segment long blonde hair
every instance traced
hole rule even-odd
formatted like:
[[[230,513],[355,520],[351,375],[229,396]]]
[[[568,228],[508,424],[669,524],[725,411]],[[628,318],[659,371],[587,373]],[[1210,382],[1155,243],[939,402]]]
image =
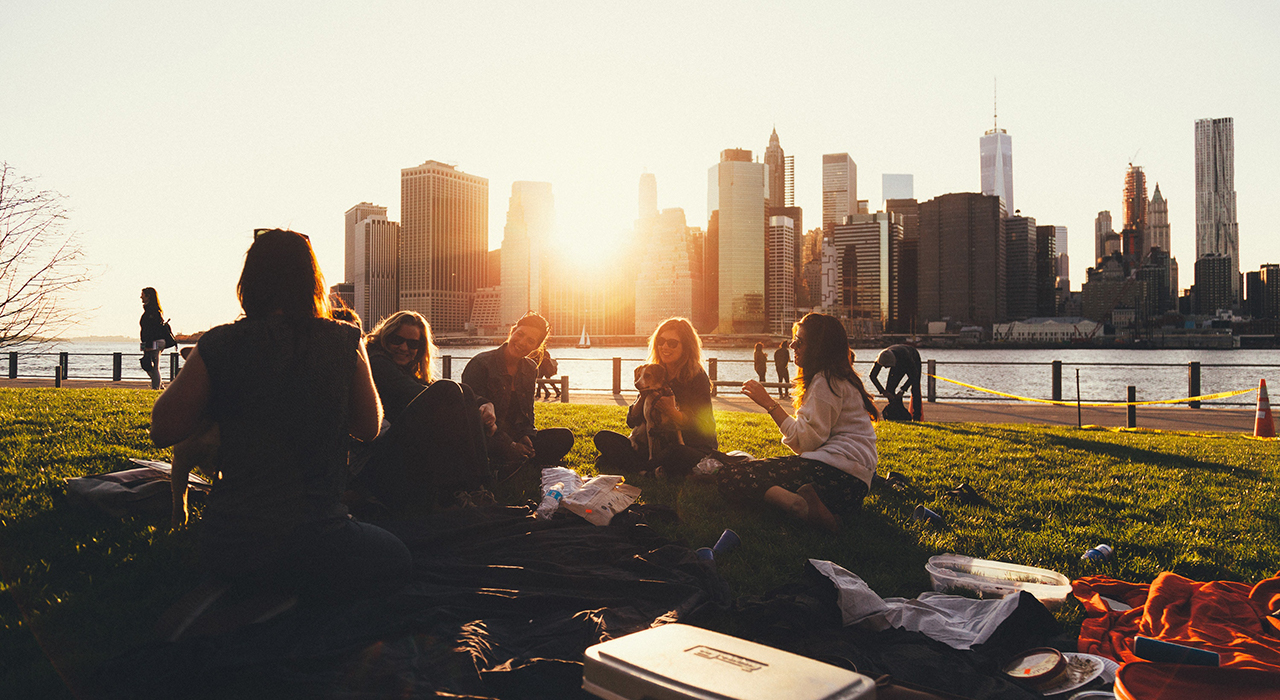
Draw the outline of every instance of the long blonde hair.
[[[663,332],[673,330],[677,333],[681,341],[681,363],[679,374],[672,379],[682,382],[687,381],[700,372],[704,371],[701,364],[702,360],[701,350],[702,346],[700,338],[689,320],[682,317],[672,317],[661,322],[650,337],[648,345],[648,362],[652,364],[660,364],[659,356],[657,350],[657,340]]]
[[[413,375],[422,382],[429,384],[435,381],[432,364],[437,351],[429,324],[422,315],[414,311],[399,311],[381,320],[374,329],[367,335],[365,340],[367,349],[371,352],[377,352],[390,356],[390,350],[386,344],[386,337],[397,333],[402,326],[407,325],[415,326],[421,331],[425,346],[419,351],[412,365]]]

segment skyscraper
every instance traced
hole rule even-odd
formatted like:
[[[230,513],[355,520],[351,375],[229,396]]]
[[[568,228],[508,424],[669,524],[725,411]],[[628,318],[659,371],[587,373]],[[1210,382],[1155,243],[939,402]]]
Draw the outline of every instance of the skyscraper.
[[[1037,315],[1037,226],[1034,217],[1009,216],[1005,222],[1006,258],[1006,311],[1008,318],[1015,320],[1023,320]]]
[[[1095,264],[1100,264],[1104,258],[1109,257],[1112,253],[1120,250],[1120,237],[1114,230],[1110,210],[1099,211],[1095,221]]]
[[[848,293],[840,302],[850,309],[851,318],[869,319],[875,323],[874,331],[883,331],[897,325],[899,314],[899,285],[901,278],[899,272],[903,235],[903,215],[894,213],[882,212],[873,214],[858,214],[847,217],[845,222],[835,228],[832,238],[841,259],[839,267],[842,273],[840,288]]]
[[[794,174],[794,156],[784,156],[784,207],[795,207],[794,187],[795,183]]]
[[[417,311],[427,318],[436,333],[456,333],[464,330],[475,290],[486,285],[485,263],[488,246],[488,179],[458,171],[455,166],[429,160],[420,165],[401,170],[401,235],[399,281],[400,309]]]
[[[898,297],[897,328],[890,329],[900,332],[915,332],[919,327],[918,281],[919,231],[919,203],[913,198],[905,199],[890,199],[886,201],[885,211],[901,215],[903,231],[901,255],[898,264]]]
[[[857,169],[856,164],[847,153],[824,154],[822,163],[823,169],[823,213],[822,224],[824,232],[829,236],[834,226],[843,222],[845,217],[857,213]]]
[[[954,321],[978,324],[989,328],[993,322],[1003,322],[1006,318],[1005,238],[1003,208],[999,197],[970,193],[944,194],[919,205],[920,246],[919,253],[919,312],[921,324],[950,317]]]
[[[554,224],[554,202],[551,183],[541,182],[513,181],[502,245],[502,281],[500,323],[505,326],[513,325],[528,311],[543,311],[543,275],[546,246]]]
[[[1234,187],[1234,137],[1233,118],[1197,119],[1195,126],[1196,236],[1196,259],[1212,254],[1231,257],[1232,289],[1239,297],[1239,246],[1236,198]]]
[[[360,317],[365,331],[369,331],[380,321],[398,310],[399,297],[398,282],[400,224],[387,220],[385,214],[372,214],[356,224],[354,228],[355,259],[353,308]]]
[[[795,281],[797,277],[795,267],[795,221],[789,217],[779,215],[770,217],[767,241],[766,284],[766,310],[768,322],[767,330],[772,334],[788,335],[795,318]]]
[[[666,318],[677,316],[693,319],[695,315],[695,297],[701,270],[695,270],[690,247],[691,230],[687,226],[684,210],[677,208],[667,208],[655,217],[637,220],[636,227],[639,263],[643,273],[637,276],[634,289],[635,300],[634,331],[635,335],[648,335]]]
[[[780,145],[778,135],[775,128],[770,136],[768,146],[765,151],[764,162],[768,169],[768,189],[767,208],[773,209],[791,205],[787,203],[786,194],[786,164],[784,152]]]
[[[356,224],[370,216],[379,215],[385,217],[388,208],[366,202],[362,202],[348,209],[345,215],[344,262],[344,274],[342,282],[354,282],[357,259],[355,252],[355,234]]]
[[[1160,192],[1159,184],[1157,183],[1148,206],[1147,224],[1149,232],[1148,241],[1148,248],[1158,248],[1167,252],[1171,250],[1170,245],[1170,227],[1168,217],[1168,204]]]
[[[656,176],[650,173],[642,173],[640,177],[638,205],[638,219],[644,219],[658,216]]]
[[[718,313],[716,333],[760,333],[765,328],[765,249],[766,227],[765,210],[767,186],[765,164],[752,162],[751,150],[729,149],[722,152],[721,161],[708,170],[708,211],[712,213],[708,228],[707,255],[708,263],[716,266],[715,287],[708,290],[708,296],[714,295]]]
[[[1123,209],[1123,229],[1121,233],[1123,255],[1129,260],[1132,267],[1137,267],[1149,248],[1146,217],[1148,202],[1145,175],[1141,167],[1130,163],[1125,179]]]
[[[981,192],[986,195],[999,197],[1004,204],[1006,213],[1011,214],[1015,211],[1013,195],[1013,174],[1011,138],[1007,131],[994,125],[992,129],[987,131],[980,139]]]

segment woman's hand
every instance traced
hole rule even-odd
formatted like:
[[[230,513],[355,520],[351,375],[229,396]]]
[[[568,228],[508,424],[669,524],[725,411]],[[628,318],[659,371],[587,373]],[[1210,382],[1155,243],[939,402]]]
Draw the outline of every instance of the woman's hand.
[[[480,417],[487,436],[492,436],[497,430],[495,409],[492,403],[485,403],[479,407]]]
[[[767,390],[761,383],[756,380],[749,380],[742,385],[741,392],[747,396],[760,407],[768,409],[776,405],[776,401],[770,397]]]

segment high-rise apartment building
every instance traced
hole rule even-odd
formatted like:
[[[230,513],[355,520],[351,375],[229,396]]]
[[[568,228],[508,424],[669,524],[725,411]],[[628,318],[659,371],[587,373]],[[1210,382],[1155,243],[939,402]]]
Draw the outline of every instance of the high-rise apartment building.
[[[472,298],[477,289],[486,286],[485,264],[488,247],[488,179],[458,171],[455,166],[429,160],[418,166],[401,169],[401,235],[399,281],[400,309],[416,311],[424,315],[436,333],[457,333],[463,331],[469,318]]]
[[[767,170],[766,164],[752,162],[751,150],[728,149],[722,152],[721,161],[708,170],[708,211],[713,213],[708,229],[708,258],[714,257],[717,277],[714,290],[708,290],[709,296],[714,293],[717,312],[716,333],[761,333],[765,326],[765,261]]]
[[[1158,248],[1167,252],[1171,250],[1170,243],[1170,228],[1168,214],[1168,204],[1161,194],[1159,184],[1157,183],[1147,208],[1147,222],[1149,234],[1147,244],[1147,248]]]
[[[845,222],[835,227],[832,238],[840,258],[842,305],[849,309],[850,318],[867,319],[873,321],[873,330],[882,331],[897,326],[899,315],[899,284],[901,280],[899,269],[903,237],[903,217],[899,214],[882,212],[873,214],[859,214],[846,217]]]
[[[542,286],[546,255],[546,247],[554,225],[554,202],[551,183],[519,181],[513,183],[502,244],[501,325],[512,326],[528,311],[544,311]]]
[[[1006,311],[1008,318],[1015,320],[1023,320],[1037,315],[1037,227],[1034,217],[1010,216],[1005,220],[1006,270]]]
[[[386,216],[387,208],[366,202],[362,202],[350,208],[345,214],[344,259],[344,282],[354,282],[357,263],[357,258],[355,252],[355,235],[356,225],[361,221],[371,216]]]
[[[1007,214],[1011,214],[1015,211],[1013,195],[1013,171],[1011,138],[1007,131],[993,124],[993,129],[987,131],[980,139],[981,192],[985,195],[998,197],[1003,203]]]
[[[1058,286],[1058,265],[1056,229],[1063,228],[1050,225],[1039,225],[1035,227],[1036,243],[1036,280],[1035,317],[1056,317],[1060,298]]]
[[[882,199],[886,201],[891,200],[905,200],[914,198],[913,174],[882,174]]]
[[[766,284],[766,313],[768,321],[767,330],[772,334],[786,335],[790,333],[792,325],[796,319],[795,304],[796,273],[795,262],[796,247],[795,243],[796,233],[795,221],[790,217],[779,215],[770,217],[767,239]]]
[[[1138,266],[1150,246],[1147,241],[1147,210],[1148,202],[1145,175],[1141,167],[1130,164],[1125,178],[1123,208],[1123,229],[1121,233],[1123,254],[1134,268]]]
[[[1109,256],[1111,252],[1107,248],[1108,241],[1115,235],[1110,210],[1099,211],[1095,221],[1095,264],[1100,264],[1105,257]]]
[[[360,317],[365,331],[371,330],[383,319],[398,311],[399,296],[398,281],[400,224],[387,220],[385,214],[373,214],[358,222],[354,228],[356,266],[354,271],[353,308]]]
[[[1234,261],[1229,255],[1210,253],[1197,259],[1194,269],[1195,289],[1195,306],[1194,313],[1202,315],[1211,315],[1220,310],[1233,308],[1235,300],[1232,285],[1233,279],[1239,276],[1234,271]]]
[[[638,220],[636,226],[640,267],[644,272],[636,277],[634,292],[635,299],[634,330],[635,335],[649,335],[662,320],[675,316],[693,319],[696,314],[695,296],[698,290],[701,270],[695,268],[695,261],[691,256],[690,237],[694,234],[687,226],[683,208],[667,208],[657,216]]]
[[[834,226],[843,222],[844,217],[858,213],[857,178],[857,165],[847,153],[837,154],[825,154],[822,161],[823,213],[822,224],[824,232],[829,236]]]
[[[898,266],[898,326],[890,329],[899,332],[913,332],[920,327],[918,315],[918,266],[919,244],[919,203],[913,198],[905,199],[890,199],[886,201],[886,211],[901,215],[903,229],[902,250]]]
[[[999,197],[970,193],[954,193],[940,196],[919,205],[920,246],[919,253],[919,312],[921,324],[944,319],[987,326],[1006,320],[1006,300],[1004,207]]]
[[[1239,245],[1236,198],[1234,187],[1234,135],[1233,118],[1203,119],[1195,121],[1196,259],[1212,254],[1231,257],[1232,289],[1239,297]]]

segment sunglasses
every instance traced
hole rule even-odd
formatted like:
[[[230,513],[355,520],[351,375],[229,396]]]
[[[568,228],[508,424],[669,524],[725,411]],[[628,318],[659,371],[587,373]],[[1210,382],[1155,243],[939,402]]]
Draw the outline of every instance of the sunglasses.
[[[423,349],[425,346],[425,341],[420,339],[415,340],[406,338],[398,334],[393,334],[386,337],[386,343],[388,347],[394,347],[402,344],[407,345],[409,349],[416,351]]]
[[[660,348],[665,346],[673,348],[677,348],[681,346],[682,342],[678,339],[672,338],[659,338],[655,340],[655,347]]]
[[[279,229],[261,228],[257,228],[253,230],[253,238],[256,240],[260,235]],[[309,235],[293,232],[300,236],[309,242]]]

